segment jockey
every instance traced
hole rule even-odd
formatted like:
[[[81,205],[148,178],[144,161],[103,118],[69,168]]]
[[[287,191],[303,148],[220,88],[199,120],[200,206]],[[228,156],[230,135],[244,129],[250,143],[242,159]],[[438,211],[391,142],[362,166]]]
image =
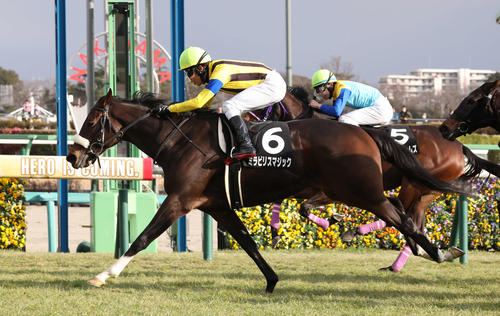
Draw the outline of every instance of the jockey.
[[[256,151],[250,140],[247,127],[241,115],[246,112],[266,107],[282,100],[286,93],[286,83],[280,74],[262,63],[221,59],[222,60],[213,60],[204,49],[197,47],[189,47],[182,52],[179,62],[180,70],[184,70],[191,82],[197,86],[206,85],[204,89],[193,99],[163,107],[159,111],[183,112],[210,107],[215,95],[220,91],[235,95],[222,103],[223,112],[233,127],[236,134],[237,145],[231,152],[231,156],[238,159],[255,156]]]
[[[338,117],[339,122],[355,125],[369,125],[386,124],[391,121],[393,114],[393,109],[387,98],[382,95],[379,90],[365,84],[351,81],[337,80],[333,73],[326,69],[322,69],[314,73],[312,80],[312,87],[315,91],[315,97],[321,102],[332,99],[333,105],[323,105],[313,99],[309,105],[314,108],[316,108],[329,115]],[[348,113],[341,115],[345,106],[355,109]]]

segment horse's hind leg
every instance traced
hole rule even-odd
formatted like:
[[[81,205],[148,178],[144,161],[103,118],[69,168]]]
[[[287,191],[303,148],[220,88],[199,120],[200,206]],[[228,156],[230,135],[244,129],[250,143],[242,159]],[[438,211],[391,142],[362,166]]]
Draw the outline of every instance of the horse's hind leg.
[[[88,281],[89,284],[98,287],[103,286],[108,278],[113,277],[117,277],[123,270],[136,254],[144,249],[171,225],[176,219],[185,214],[182,210],[180,203],[173,195],[170,195],[162,204],[149,224],[135,240],[126,252],[111,266],[105,271],[97,275],[92,279]]]
[[[435,261],[439,263],[443,261],[444,259],[443,255],[439,249],[431,243],[425,235],[422,230],[417,227],[411,217],[405,214],[402,210],[398,210],[393,204],[387,201],[386,206],[381,210],[377,210],[373,212],[385,221],[388,225],[395,226],[398,230],[404,234],[407,240],[410,238],[423,248],[433,259]],[[390,208],[394,209],[388,212],[386,211]],[[397,215],[399,218],[393,216]],[[375,212],[380,212],[379,214]]]
[[[261,255],[254,241],[241,221],[234,211],[230,210],[221,210],[217,212],[209,211],[207,212],[228,231],[239,244],[254,261],[265,277],[267,282],[266,292],[272,293],[278,280],[278,276],[276,274]]]
[[[328,220],[318,217],[312,213],[311,214],[311,209],[315,207],[326,205],[332,203],[332,200],[322,192],[319,192],[312,196],[301,204],[299,211],[300,215],[308,219],[312,222],[326,230],[330,226],[342,220],[343,216],[340,214],[335,214]]]

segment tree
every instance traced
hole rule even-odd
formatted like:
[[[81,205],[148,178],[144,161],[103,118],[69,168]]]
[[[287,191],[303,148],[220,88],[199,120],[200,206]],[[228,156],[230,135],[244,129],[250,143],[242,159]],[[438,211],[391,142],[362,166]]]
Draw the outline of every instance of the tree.
[[[351,62],[346,62],[342,60],[340,56],[331,57],[330,61],[325,63],[320,64],[320,68],[325,69],[332,71],[335,75],[337,79],[342,80],[357,80],[357,76],[353,72],[353,67]]]
[[[13,85],[13,86],[19,83],[20,82],[18,74],[14,71],[12,70],[8,70],[1,67],[0,68],[0,85]]]

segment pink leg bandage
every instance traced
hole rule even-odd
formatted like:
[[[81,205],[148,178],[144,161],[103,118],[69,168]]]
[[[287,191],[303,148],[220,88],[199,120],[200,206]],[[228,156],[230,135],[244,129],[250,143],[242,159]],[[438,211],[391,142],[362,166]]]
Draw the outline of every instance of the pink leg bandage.
[[[391,267],[392,267],[393,271],[398,272],[402,270],[412,252],[409,246],[404,246],[398,257]]]
[[[280,212],[281,204],[274,203],[273,206],[271,220],[271,227],[276,228],[274,229],[279,229],[280,225],[280,221],[279,216]]]
[[[329,226],[330,225],[328,221],[322,218],[318,217],[312,213],[309,213],[308,218],[311,221],[321,227],[325,230],[327,230]]]
[[[366,234],[372,231],[380,229],[386,227],[386,223],[382,220],[378,220],[378,221],[371,223],[359,226],[358,229],[358,233],[360,233],[362,235]]]

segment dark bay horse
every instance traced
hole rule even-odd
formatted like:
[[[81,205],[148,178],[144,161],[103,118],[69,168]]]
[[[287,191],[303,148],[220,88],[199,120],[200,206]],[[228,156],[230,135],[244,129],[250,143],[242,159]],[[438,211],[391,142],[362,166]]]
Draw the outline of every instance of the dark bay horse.
[[[228,231],[254,261],[267,280],[266,292],[272,292],[278,280],[278,276],[261,255],[255,243],[235,212],[230,207],[226,199],[224,176],[226,156],[219,148],[217,140],[217,125],[219,118],[216,113],[200,111],[190,115],[170,113],[162,119],[155,117],[152,110],[168,102],[156,98],[151,94],[137,94],[132,101],[114,98],[110,89],[106,96],[101,97],[89,113],[78,135],[74,137],[75,144],[71,146],[67,158],[74,168],[86,167],[95,162],[103,151],[123,140],[129,141],[151,157],[155,157],[168,179],[165,183],[166,198],[149,224],[119,259],[105,271],[95,276],[88,284],[102,287],[108,278],[118,276],[137,253],[144,249],[178,218],[196,208],[208,213]],[[443,254],[426,237],[407,215],[401,205],[384,197],[381,156],[402,168],[406,177],[433,189],[451,192],[459,191],[453,185],[433,178],[408,151],[390,139],[375,141],[361,128],[326,120],[310,119],[287,122],[290,133],[293,162],[289,169],[243,169],[241,176],[242,195],[245,205],[252,206],[283,199],[308,189],[325,194],[331,200],[338,201],[370,211],[405,234],[408,242],[418,244],[437,262],[443,262]],[[321,132],[329,137],[316,137]]]
[[[410,127],[416,137],[419,148],[419,152],[416,156],[422,165],[435,177],[444,181],[449,181],[459,179],[468,179],[478,175],[483,169],[497,176],[500,176],[500,168],[495,164],[476,156],[473,152],[457,141],[449,141],[443,138],[437,127],[428,125],[419,125]],[[405,177],[401,169],[396,168],[388,162],[382,162],[384,190],[391,190],[402,186],[398,197],[402,203],[407,213],[422,231],[425,226],[425,212],[429,204],[442,193],[423,186],[414,184]],[[309,93],[301,87],[290,88],[283,102],[283,107],[274,106],[268,117],[281,120],[289,120],[314,117],[330,119],[332,118],[314,110],[308,106]],[[323,195],[317,193],[304,203],[300,213],[307,218],[310,209],[317,206],[332,203]],[[375,140],[384,132],[371,128],[364,128]],[[346,234],[345,239],[353,238],[359,231],[351,231]],[[426,255],[413,251],[414,255]],[[263,113],[256,112],[255,116],[261,116]],[[394,270],[391,266],[383,269]],[[311,197],[303,194],[303,198]],[[330,218],[330,223],[334,222]],[[373,225],[374,230],[377,225]],[[403,248],[403,252],[408,251]],[[401,270],[401,265],[397,264]]]
[[[500,80],[485,83],[473,91],[466,97],[461,102],[449,117],[440,125],[439,129],[444,138],[454,141],[457,137],[471,133],[480,128],[487,127],[491,127],[500,132]]]

